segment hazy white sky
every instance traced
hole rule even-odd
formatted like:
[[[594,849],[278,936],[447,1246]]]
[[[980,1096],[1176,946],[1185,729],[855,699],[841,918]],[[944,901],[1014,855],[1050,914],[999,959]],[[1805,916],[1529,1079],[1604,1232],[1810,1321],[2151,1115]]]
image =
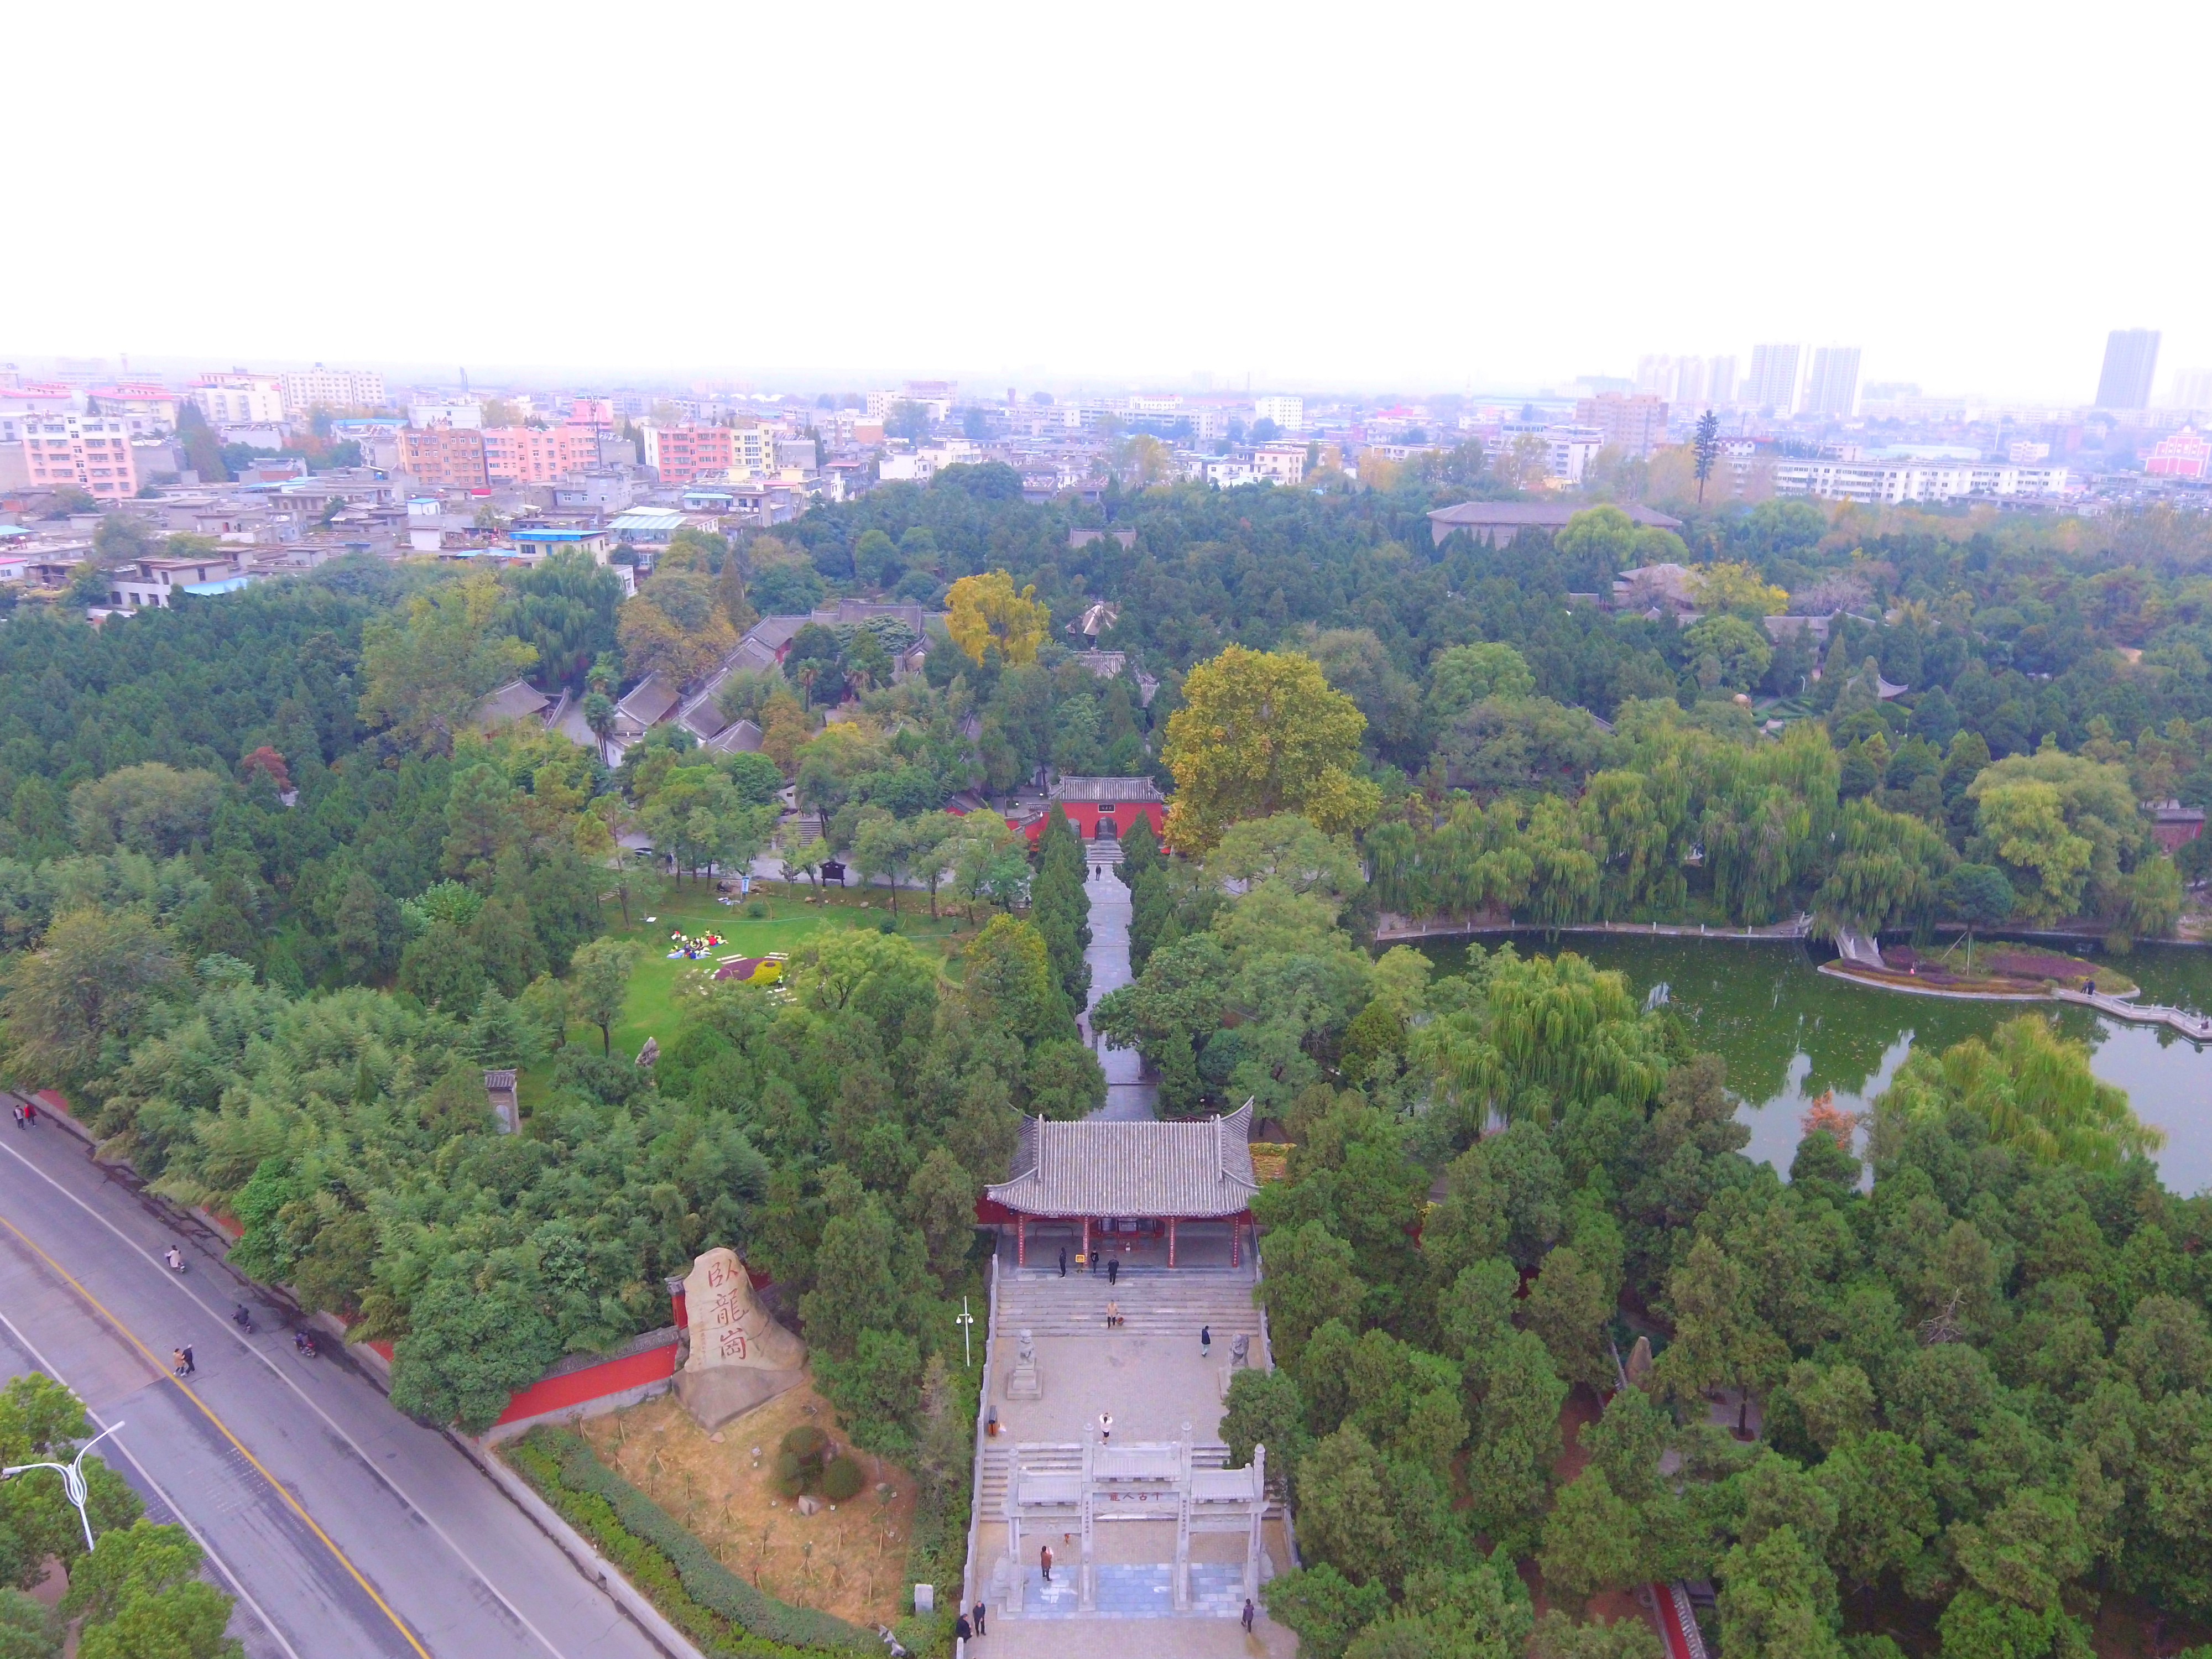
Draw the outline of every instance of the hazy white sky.
[[[404,1],[229,15],[175,4],[17,8],[8,22],[17,251],[0,268],[0,354],[457,364],[827,376],[957,375],[981,384],[1160,380],[1448,390],[1630,372],[1641,352],[1735,352],[1769,338],[1863,344],[1865,379],[2075,400],[2089,397],[2110,327],[2162,327],[2160,377],[2212,361],[2203,94],[2212,8],[2197,4],[1455,5],[625,5]]]

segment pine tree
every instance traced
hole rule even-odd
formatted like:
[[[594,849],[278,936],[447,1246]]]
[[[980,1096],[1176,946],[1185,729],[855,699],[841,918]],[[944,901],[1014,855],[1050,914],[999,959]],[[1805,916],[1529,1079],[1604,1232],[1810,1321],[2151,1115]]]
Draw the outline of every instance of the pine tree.
[[[1054,976],[1073,1009],[1080,1010],[1087,1005],[1090,972],[1085,956],[1091,939],[1086,865],[1081,842],[1061,810],[1055,805],[1048,815],[1037,844],[1038,873],[1031,885],[1032,919],[1045,939]]]

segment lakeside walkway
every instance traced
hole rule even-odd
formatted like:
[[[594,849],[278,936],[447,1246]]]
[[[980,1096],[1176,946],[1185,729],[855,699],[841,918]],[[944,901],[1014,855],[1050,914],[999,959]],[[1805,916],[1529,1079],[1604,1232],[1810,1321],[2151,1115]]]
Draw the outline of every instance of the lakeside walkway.
[[[1480,933],[1534,933],[1765,941],[1793,941],[1811,938],[1811,917],[1802,915],[1787,922],[1750,927],[1715,927],[1706,925],[1608,922],[1550,926],[1525,921],[1412,921],[1385,912],[1373,936],[1377,943],[1395,943],[1428,938],[1462,937]]]
[[[2056,988],[2051,994],[2051,1000],[2087,1006],[2112,1018],[2133,1023],[2163,1024],[2198,1042],[2212,1041],[2212,1018],[2191,1014],[2183,1010],[2166,1005],[2138,1005],[2126,1000],[2105,994],[2077,991],[2066,988]]]

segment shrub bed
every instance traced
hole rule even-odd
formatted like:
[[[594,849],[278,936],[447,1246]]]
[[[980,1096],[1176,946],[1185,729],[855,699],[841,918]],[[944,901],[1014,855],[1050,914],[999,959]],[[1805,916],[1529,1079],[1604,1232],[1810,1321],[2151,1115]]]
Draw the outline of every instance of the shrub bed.
[[[882,1646],[878,1637],[827,1613],[793,1606],[763,1592],[729,1571],[691,1534],[604,1463],[580,1436],[542,1425],[501,1449],[501,1454],[566,1520],[590,1537],[673,1624],[711,1651],[743,1659],[793,1659],[804,1653],[874,1651]]]

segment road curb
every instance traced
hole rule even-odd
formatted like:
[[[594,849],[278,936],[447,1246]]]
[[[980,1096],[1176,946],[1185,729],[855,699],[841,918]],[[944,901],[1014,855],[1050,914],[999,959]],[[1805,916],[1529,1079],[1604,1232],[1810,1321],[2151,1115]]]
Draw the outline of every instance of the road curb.
[[[443,1434],[538,1526],[586,1579],[597,1583],[627,1616],[671,1659],[707,1659],[701,1650],[672,1624],[628,1579],[517,1474],[505,1466],[493,1452],[471,1437],[447,1428]]]

